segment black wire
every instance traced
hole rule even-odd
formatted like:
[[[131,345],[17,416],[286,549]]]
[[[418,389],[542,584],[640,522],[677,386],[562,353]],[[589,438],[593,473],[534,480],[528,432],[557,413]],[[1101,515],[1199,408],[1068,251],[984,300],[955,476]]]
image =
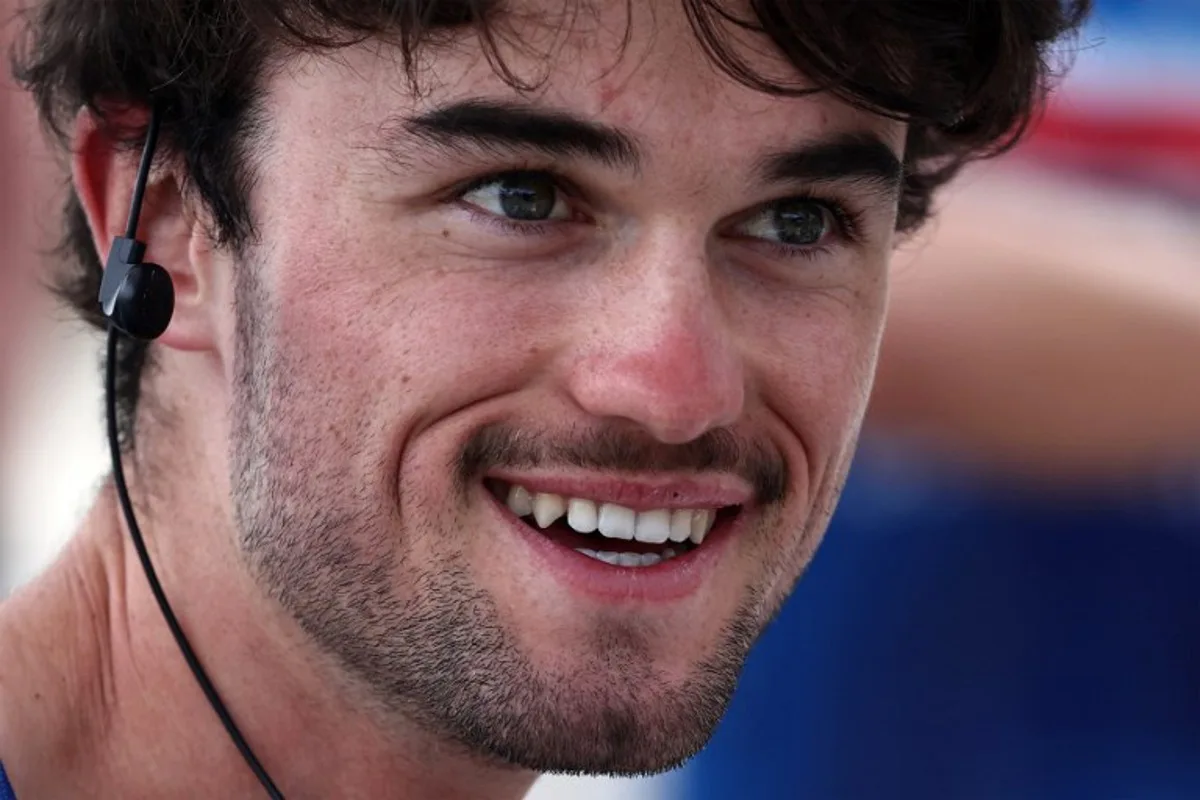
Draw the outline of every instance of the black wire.
[[[240,732],[198,659],[174,615],[151,562],[130,501],[122,463],[116,416],[115,387],[118,330],[111,322],[109,326],[105,372],[107,431],[115,481],[121,506],[131,537],[154,596],[176,642],[194,676],[230,737],[255,775],[273,800],[283,800],[283,796],[257,758]]]
[[[160,116],[156,110],[152,110],[136,181],[126,228],[125,238],[135,239],[145,190],[147,184],[158,137],[160,122]]]

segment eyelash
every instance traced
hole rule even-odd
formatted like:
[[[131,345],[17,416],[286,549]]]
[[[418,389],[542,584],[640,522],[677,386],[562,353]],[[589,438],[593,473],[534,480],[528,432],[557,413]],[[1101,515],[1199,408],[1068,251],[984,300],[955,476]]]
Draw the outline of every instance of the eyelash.
[[[861,243],[863,234],[864,214],[831,197],[819,195],[812,192],[800,192],[760,206],[742,218],[748,219],[778,203],[798,200],[812,202],[826,211],[831,217],[834,228],[832,235],[849,244]],[[749,237],[743,237],[759,248],[764,248],[785,258],[814,258],[828,253],[832,248],[832,243],[826,242],[816,245],[791,245],[784,243]]]
[[[567,200],[578,197],[579,192],[573,183],[548,170],[520,169],[487,174],[454,189],[449,197],[469,213],[474,221],[497,228],[505,233],[527,236],[545,235],[548,228],[577,220],[518,221],[487,212],[462,199],[471,192],[515,174],[535,172],[543,174],[551,179],[556,189],[564,194]],[[863,214],[830,197],[810,192],[801,192],[760,206],[751,213],[761,213],[775,203],[799,200],[813,202],[825,210],[831,217],[835,228],[834,235],[851,244],[861,242],[863,226]],[[827,244],[805,246],[788,244],[761,239],[753,239],[755,246],[768,249],[785,258],[814,258],[827,252],[831,247]]]
[[[519,221],[495,215],[464,202],[462,206],[475,221],[497,228],[502,232],[525,236],[542,236],[548,232],[548,228],[575,221],[571,220]]]
[[[567,223],[579,221],[578,219],[564,220],[525,221],[509,219],[483,210],[462,199],[469,193],[513,175],[528,174],[540,174],[550,178],[557,191],[561,192],[568,201],[579,196],[579,191],[570,181],[548,170],[542,169],[531,168],[507,170],[488,174],[471,180],[454,188],[450,193],[448,199],[455,202],[469,214],[474,221],[497,228],[503,232],[524,236],[534,236],[545,235],[548,228]]]

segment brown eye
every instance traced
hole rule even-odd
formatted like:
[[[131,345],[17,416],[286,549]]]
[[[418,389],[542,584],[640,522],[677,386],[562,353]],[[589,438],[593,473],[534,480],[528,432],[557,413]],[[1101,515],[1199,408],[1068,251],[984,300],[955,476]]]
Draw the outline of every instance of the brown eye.
[[[833,229],[833,219],[828,209],[819,201],[799,198],[778,202],[764,209],[741,226],[740,232],[744,235],[786,245],[800,247],[819,245]]]
[[[461,199],[482,210],[500,217],[519,222],[537,222],[570,218],[570,211],[558,185],[551,175],[540,172],[512,172],[497,176],[477,185],[462,195]]]

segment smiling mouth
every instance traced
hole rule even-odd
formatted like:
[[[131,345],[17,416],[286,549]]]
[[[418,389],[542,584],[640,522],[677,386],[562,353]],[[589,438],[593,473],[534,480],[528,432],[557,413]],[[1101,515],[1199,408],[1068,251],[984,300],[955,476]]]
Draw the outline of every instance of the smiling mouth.
[[[683,557],[701,547],[714,528],[722,527],[740,511],[740,505],[718,508],[665,508],[636,511],[618,504],[532,491],[522,486],[488,478],[484,484],[494,497],[528,527],[559,545],[596,560],[620,567],[650,567],[666,561]]]

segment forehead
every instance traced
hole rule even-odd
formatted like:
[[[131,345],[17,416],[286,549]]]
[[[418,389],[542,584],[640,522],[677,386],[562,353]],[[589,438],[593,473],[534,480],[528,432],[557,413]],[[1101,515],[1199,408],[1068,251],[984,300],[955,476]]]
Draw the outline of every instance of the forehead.
[[[423,45],[411,74],[388,46],[366,45],[328,57],[308,57],[279,72],[269,94],[287,108],[286,118],[307,110],[312,118],[296,120],[308,131],[333,115],[344,133],[347,121],[367,124],[469,98],[514,99],[540,107],[563,110],[631,132],[648,148],[688,149],[715,143],[724,145],[810,138],[845,130],[873,131],[900,151],[903,143],[903,125],[852,107],[824,92],[795,98],[774,96],[741,84],[721,69],[702,47],[679,0],[652,3],[623,0],[528,0],[506,3],[490,24],[495,51],[489,52],[476,31],[465,29],[453,38]],[[731,29],[727,32],[738,53],[757,74],[791,85],[805,85],[804,79],[763,37]]]

